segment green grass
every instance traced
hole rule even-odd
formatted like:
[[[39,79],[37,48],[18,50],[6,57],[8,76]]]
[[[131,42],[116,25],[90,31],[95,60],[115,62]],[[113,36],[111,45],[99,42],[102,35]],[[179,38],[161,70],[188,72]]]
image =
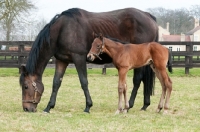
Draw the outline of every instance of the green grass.
[[[190,76],[188,77],[196,76],[200,76],[200,68],[191,68],[190,70],[190,74],[186,75],[185,73],[185,69],[183,68],[173,68],[173,73],[171,74],[169,73],[170,76],[183,77],[187,76],[186,77]],[[6,77],[13,76],[17,77],[21,74],[19,74],[19,70],[16,68],[0,68],[0,77]],[[55,71],[55,69],[53,68],[46,68],[44,72],[43,77],[53,76]],[[99,69],[93,68],[95,69],[87,69],[88,74],[94,74],[101,75],[102,73],[102,69],[98,68]],[[117,75],[118,75],[117,70],[114,68],[107,68],[107,75],[112,75],[110,76]],[[72,75],[76,75],[77,73],[76,69],[72,68],[70,68],[66,70],[65,75],[72,74]],[[132,76],[133,74],[133,70],[131,70],[128,72],[128,76]]]
[[[68,69],[65,75],[57,97],[57,102],[55,108],[50,111],[50,114],[44,114],[43,110],[48,103],[51,91],[54,69],[46,69],[44,73],[43,81],[45,88],[40,104],[38,106],[38,111],[35,113],[29,113],[23,112],[21,104],[21,89],[19,85],[19,78],[18,69],[6,68],[0,68],[0,94],[1,92],[0,101],[0,131],[5,132],[9,131],[18,132],[32,131],[43,132],[94,132],[98,131],[103,132],[117,132],[115,131],[131,132],[135,131],[140,132],[152,131],[153,132],[160,132],[167,131],[171,132],[178,131],[176,132],[200,131],[200,107],[199,103],[200,99],[199,94],[199,82],[200,68],[191,69],[191,75],[184,75],[184,69],[178,68],[174,68],[174,73],[170,75],[173,82],[173,89],[171,97],[169,114],[157,113],[155,112],[158,104],[161,92],[161,86],[156,78],[156,82],[155,95],[151,97],[151,104],[145,112],[138,110],[142,107],[143,101],[143,96],[142,83],[137,96],[134,107],[126,114],[113,115],[117,108],[118,97],[117,88],[118,77],[116,69],[107,69],[107,75],[101,75],[101,69],[88,69],[89,90],[93,101],[93,106],[89,114],[83,112],[85,105],[85,100],[83,92],[80,85],[76,71],[73,69]],[[132,71],[130,71],[128,77],[127,84],[128,82],[128,97],[129,97],[133,86],[132,81]]]

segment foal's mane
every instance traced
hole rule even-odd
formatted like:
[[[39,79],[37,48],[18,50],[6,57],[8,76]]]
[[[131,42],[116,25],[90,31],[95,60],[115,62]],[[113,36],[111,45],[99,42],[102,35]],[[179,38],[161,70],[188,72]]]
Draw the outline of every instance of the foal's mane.
[[[113,41],[118,42],[124,44],[130,44],[130,42],[123,41],[116,38],[108,37],[110,36],[105,36],[105,38],[107,38]]]

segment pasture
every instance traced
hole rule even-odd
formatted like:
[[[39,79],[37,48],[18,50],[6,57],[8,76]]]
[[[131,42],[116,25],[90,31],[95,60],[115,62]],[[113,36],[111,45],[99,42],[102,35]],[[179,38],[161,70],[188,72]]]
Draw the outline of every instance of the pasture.
[[[50,114],[42,113],[48,102],[51,92],[54,69],[46,69],[43,76],[43,81],[45,88],[42,98],[38,106],[36,113],[27,113],[22,111],[21,96],[21,89],[19,85],[19,78],[18,69],[12,68],[0,68],[0,94],[1,92],[0,101],[0,131],[13,131],[17,132],[32,131],[42,132],[46,131],[61,132],[67,132],[71,131],[76,132],[91,132],[97,131],[104,132],[114,132],[118,131],[131,132],[135,131],[139,132],[154,131],[158,132],[169,131],[185,132],[192,131],[200,131],[200,87],[199,83],[200,77],[200,69],[196,68],[190,70],[190,75],[184,75],[184,69],[173,68],[174,73],[169,75],[173,82],[173,88],[170,103],[169,114],[157,113],[155,112],[158,104],[161,93],[161,86],[156,78],[155,95],[151,97],[151,104],[147,109],[147,111],[139,111],[143,103],[143,86],[141,85],[137,95],[134,107],[126,114],[113,115],[117,109],[118,95],[117,87],[118,83],[118,78],[116,68],[107,69],[107,75],[101,75],[101,69],[88,69],[89,90],[93,101],[93,106],[90,111],[92,113],[88,114],[83,112],[85,105],[85,98],[78,79],[78,76],[75,69],[67,69],[62,84],[58,93],[56,107],[50,111]],[[133,86],[132,81],[132,71],[129,71],[127,80],[128,86],[128,96],[129,98]]]

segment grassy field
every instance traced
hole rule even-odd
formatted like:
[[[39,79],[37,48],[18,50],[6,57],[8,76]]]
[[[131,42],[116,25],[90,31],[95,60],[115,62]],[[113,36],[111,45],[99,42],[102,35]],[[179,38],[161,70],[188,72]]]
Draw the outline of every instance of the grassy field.
[[[85,98],[78,79],[76,71],[73,69],[68,69],[66,73],[59,91],[55,108],[51,110],[50,114],[42,113],[48,102],[51,92],[52,82],[54,71],[54,69],[46,69],[44,73],[43,81],[45,88],[43,96],[36,113],[29,113],[23,112],[21,104],[21,89],[19,85],[19,78],[18,69],[0,68],[0,94],[1,92],[0,101],[0,132],[8,132],[6,131],[14,132],[34,131],[41,132],[86,132],[114,132],[118,131],[129,132],[137,131],[138,132],[148,132],[146,131],[155,132],[194,132],[200,131],[200,88],[199,84],[200,76],[200,69],[196,68],[190,70],[190,75],[184,75],[184,69],[174,68],[174,73],[170,75],[173,82],[173,89],[170,104],[170,109],[168,114],[158,113],[155,112],[158,104],[161,92],[161,86],[156,78],[156,82],[155,95],[151,97],[151,104],[146,111],[139,111],[143,103],[143,94],[142,85],[138,92],[138,95],[136,99],[135,106],[126,114],[114,115],[117,105],[118,100],[117,85],[118,80],[117,71],[114,69],[107,69],[107,75],[101,75],[101,69],[88,69],[89,90],[93,101],[93,106],[89,114],[83,112],[85,105]],[[128,75],[128,95],[129,97],[133,86],[132,81],[132,71],[130,71]]]

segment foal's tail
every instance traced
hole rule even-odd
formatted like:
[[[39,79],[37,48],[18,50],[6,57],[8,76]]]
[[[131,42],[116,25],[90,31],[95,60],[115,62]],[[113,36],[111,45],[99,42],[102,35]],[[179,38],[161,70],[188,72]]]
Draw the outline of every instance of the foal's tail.
[[[167,64],[168,70],[171,74],[173,72],[172,67],[172,54],[170,50],[168,50],[169,54],[168,55],[168,61]]]

